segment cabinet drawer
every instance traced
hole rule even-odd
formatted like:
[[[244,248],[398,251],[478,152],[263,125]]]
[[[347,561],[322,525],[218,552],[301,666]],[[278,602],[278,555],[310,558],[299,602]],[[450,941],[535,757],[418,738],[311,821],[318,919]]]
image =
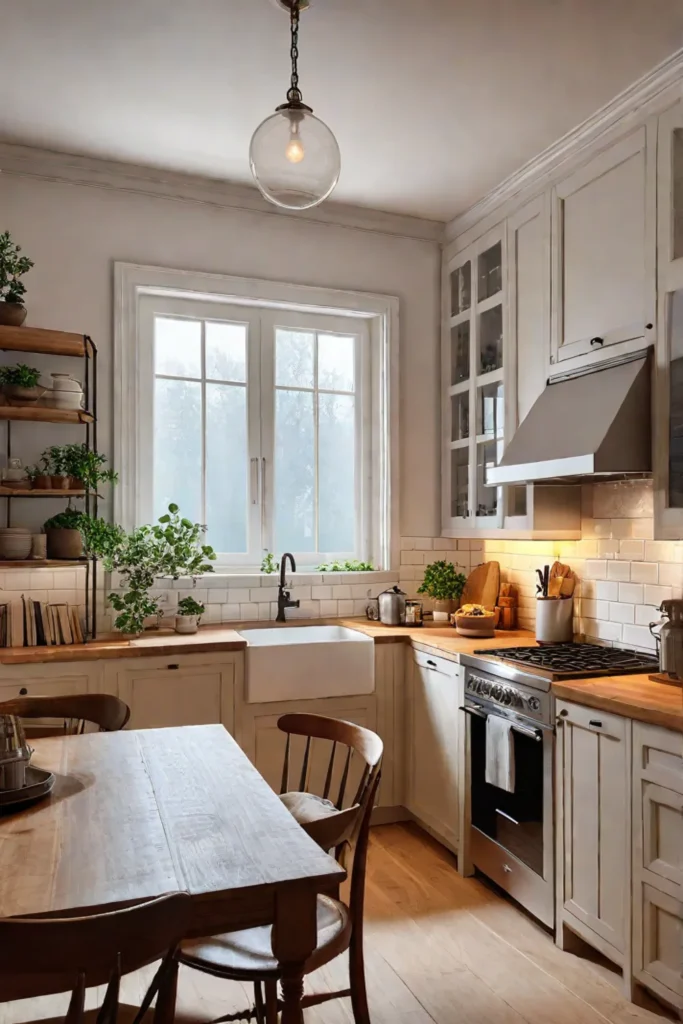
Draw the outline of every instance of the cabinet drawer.
[[[459,664],[448,659],[439,657],[433,654],[417,650],[414,650],[414,663],[421,669],[436,671],[457,678],[460,673],[460,668]]]
[[[562,701],[558,701],[556,706],[559,723],[566,722],[584,729],[588,729],[598,734],[609,736],[619,740],[625,740],[628,726],[628,720],[622,717],[587,707]]]
[[[683,975],[681,971],[681,950],[683,946],[683,906],[681,902],[669,895],[663,893],[648,884],[643,884],[641,894],[642,920],[636,923],[642,925],[642,934],[636,933],[634,972],[639,980],[679,1008],[683,1010]]]
[[[49,695],[57,696],[88,693],[88,677],[84,675],[54,680],[31,680],[0,684],[0,702],[10,700],[20,696],[45,696]]]
[[[660,727],[636,723],[634,727],[634,741],[633,745],[634,765],[636,776],[683,795],[683,734]]]

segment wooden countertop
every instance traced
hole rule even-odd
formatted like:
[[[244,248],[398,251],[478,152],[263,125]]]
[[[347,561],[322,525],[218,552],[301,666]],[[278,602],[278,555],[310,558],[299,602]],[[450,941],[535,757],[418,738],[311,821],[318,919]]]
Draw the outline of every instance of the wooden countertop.
[[[527,630],[498,631],[492,639],[462,638],[449,626],[392,627],[360,618],[295,620],[282,625],[271,621],[248,622],[201,627],[197,634],[185,636],[166,630],[155,631],[135,640],[125,640],[116,635],[109,635],[88,644],[52,647],[0,649],[0,665],[42,664],[204,653],[217,653],[243,650],[248,644],[237,630],[252,628],[286,628],[291,625],[312,625],[335,624],[358,630],[380,644],[409,643],[418,649],[433,651],[448,659],[457,661],[460,655],[488,649],[536,644],[533,634]],[[556,697],[642,721],[683,732],[683,688],[650,681],[646,674],[576,679],[553,683],[553,691]]]
[[[683,688],[650,680],[647,674],[636,674],[554,682],[552,688],[556,697],[641,721],[683,732]]]

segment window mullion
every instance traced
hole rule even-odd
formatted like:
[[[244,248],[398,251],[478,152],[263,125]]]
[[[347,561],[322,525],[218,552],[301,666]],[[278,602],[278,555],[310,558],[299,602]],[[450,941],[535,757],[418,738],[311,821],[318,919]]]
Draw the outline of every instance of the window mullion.
[[[206,406],[206,345],[205,341],[206,331],[205,320],[201,320],[201,347],[200,351],[201,359],[201,519],[202,523],[207,524],[206,481],[206,453],[207,449],[206,432],[207,427]]]
[[[314,425],[314,552],[320,552],[319,533],[319,509],[320,505],[319,496],[319,422],[318,359],[319,335],[315,331],[314,338],[314,377],[313,409]]]

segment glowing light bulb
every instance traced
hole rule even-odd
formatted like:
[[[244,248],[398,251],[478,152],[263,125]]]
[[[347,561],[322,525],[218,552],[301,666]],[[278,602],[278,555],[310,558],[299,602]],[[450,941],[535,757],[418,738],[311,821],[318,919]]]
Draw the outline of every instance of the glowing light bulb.
[[[300,139],[296,135],[292,135],[287,145],[285,153],[286,159],[293,164],[298,164],[304,159],[305,151]]]

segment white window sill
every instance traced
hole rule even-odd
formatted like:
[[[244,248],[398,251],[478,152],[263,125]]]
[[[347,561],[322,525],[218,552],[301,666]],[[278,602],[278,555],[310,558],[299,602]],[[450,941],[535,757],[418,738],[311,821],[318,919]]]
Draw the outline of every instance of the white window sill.
[[[289,571],[285,573],[288,586],[315,586],[353,583],[360,584],[394,583],[398,578],[398,571],[382,571],[377,570],[368,572],[326,572],[304,571],[293,573]],[[273,587],[279,585],[280,571],[269,574],[260,572],[254,573],[229,571],[217,568],[215,573],[206,574],[198,579],[198,586],[209,589],[216,588]],[[176,580],[172,585],[177,589],[188,589],[188,579]]]

